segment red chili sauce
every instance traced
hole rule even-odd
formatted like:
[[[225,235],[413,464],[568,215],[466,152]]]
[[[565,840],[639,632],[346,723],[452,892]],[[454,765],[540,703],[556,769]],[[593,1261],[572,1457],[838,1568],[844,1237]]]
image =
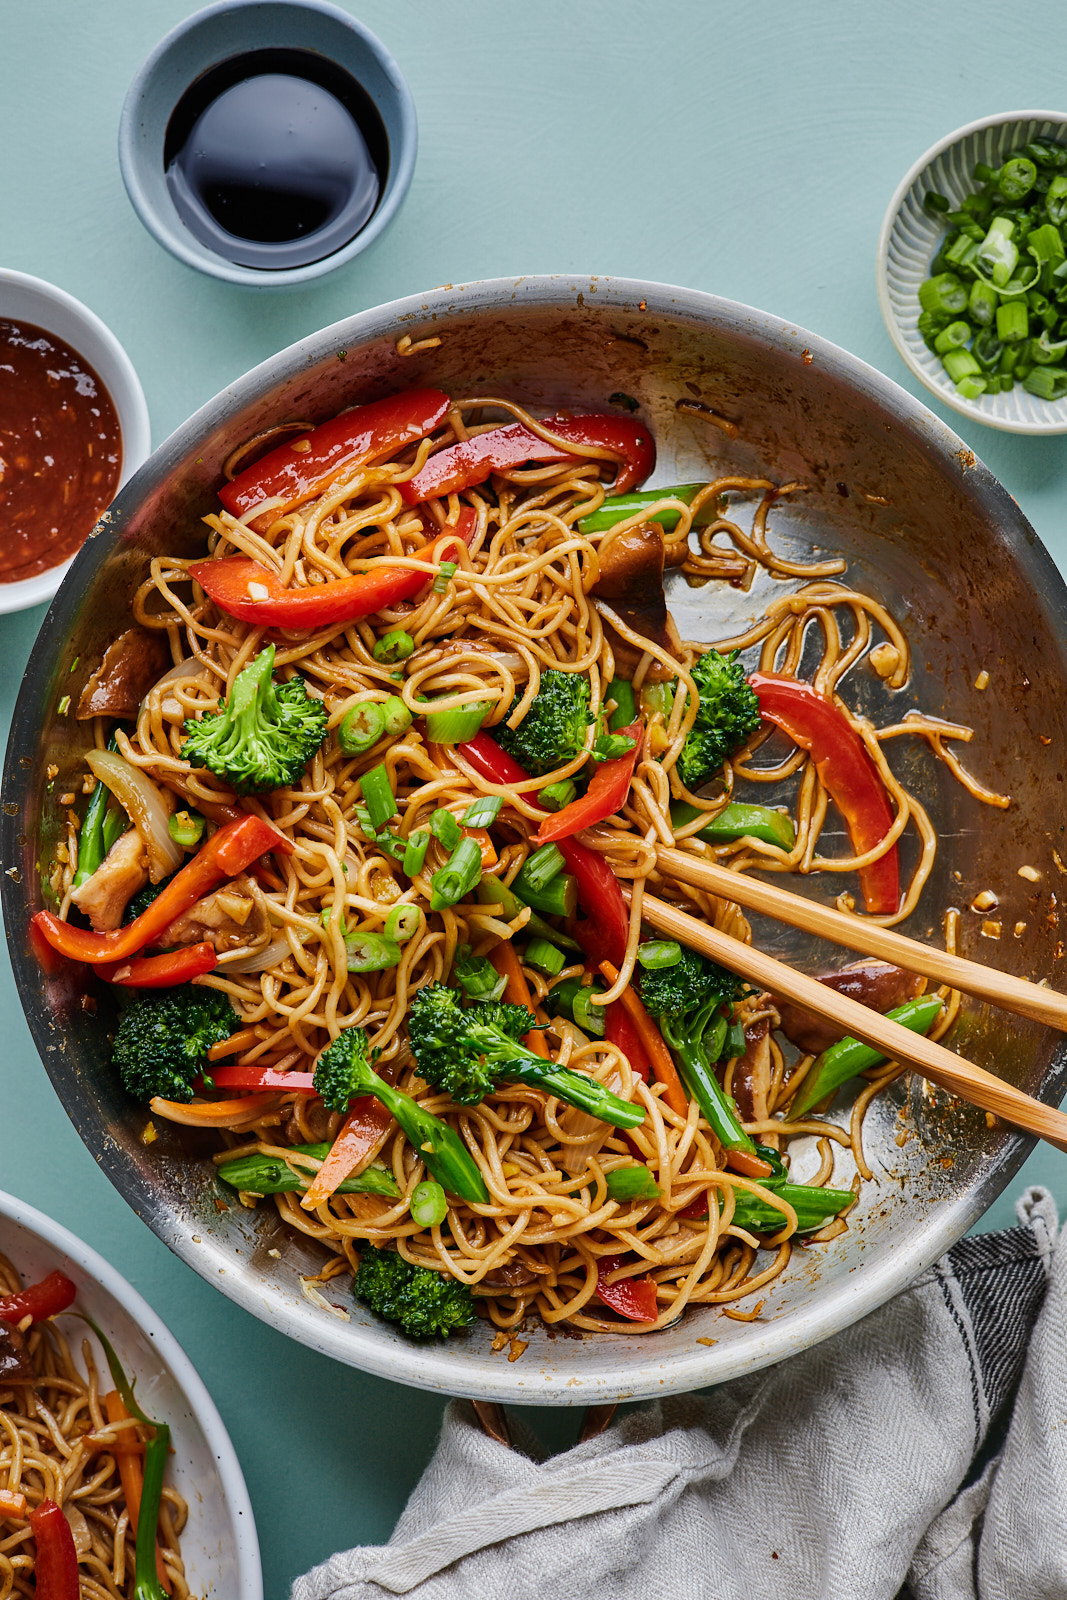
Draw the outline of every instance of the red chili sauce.
[[[117,490],[122,459],[121,432],[114,404],[96,372],[73,350],[42,328],[0,320],[0,583],[23,580],[64,562],[79,548]]]

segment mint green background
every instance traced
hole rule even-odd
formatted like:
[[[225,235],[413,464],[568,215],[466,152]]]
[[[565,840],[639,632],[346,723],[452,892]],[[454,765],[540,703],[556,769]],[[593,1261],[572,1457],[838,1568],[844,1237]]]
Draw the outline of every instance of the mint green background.
[[[874,249],[883,209],[902,174],[928,145],[962,123],[1006,109],[1066,109],[1067,8],[1044,7],[1034,39],[1006,28],[1003,0],[874,3],[591,0],[523,5],[496,0],[376,0],[351,7],[391,48],[414,91],[422,141],[413,187],[397,223],[358,260],[306,290],[268,295],[221,285],[171,260],[142,229],[126,200],[115,159],[118,115],[129,79],[162,34],[194,9],[178,0],[0,0],[0,263],[51,279],[89,304],[116,331],[142,375],[157,441],[229,380],[291,341],[350,312],[440,283],[538,271],[612,273],[675,282],[752,303],[839,342],[927,400],[892,349],[874,299]],[[51,1213],[112,1259],[162,1314],[197,1364],[226,1419],[245,1468],[262,1538],[267,1600],[282,1600],[292,1575],[347,1543],[384,1541],[433,1446],[442,1401],[350,1371],[295,1346],[231,1305],[169,1254],[116,1196],[71,1128],[38,1064],[5,961],[0,978],[0,1185]],[[1067,561],[1064,515],[1067,441],[1004,436],[946,413],[947,420],[1007,484],[1062,567]],[[27,654],[44,611],[0,618],[0,702],[4,735]],[[1032,1157],[1024,1175],[1067,1196],[1064,1158],[1046,1149]],[[553,1447],[573,1436],[574,1416],[536,1412],[532,1420]],[[1009,1194],[984,1219],[990,1227],[1012,1220]]]

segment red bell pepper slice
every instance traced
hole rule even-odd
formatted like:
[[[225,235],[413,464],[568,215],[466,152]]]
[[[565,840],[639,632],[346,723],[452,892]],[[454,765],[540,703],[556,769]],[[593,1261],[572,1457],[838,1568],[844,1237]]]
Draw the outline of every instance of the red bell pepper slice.
[[[269,1066],[245,1065],[237,1064],[215,1069],[208,1069],[216,1089],[229,1089],[245,1091],[280,1091],[314,1095],[313,1073],[281,1070]]]
[[[277,829],[252,813],[222,827],[210,838],[139,917],[118,931],[100,933],[70,925],[46,910],[32,918],[35,927],[51,947],[72,959],[96,965],[126,961],[157,939],[172,922],[223,881],[236,877],[268,851],[292,852],[292,845]]]
[[[285,588],[276,572],[246,556],[232,556],[195,562],[187,571],[223,612],[254,625],[287,629],[307,629],[346,624],[414,597],[430,579],[424,571],[380,565],[350,577],[295,589]],[[436,563],[446,558],[455,540],[467,545],[476,527],[476,513],[464,507],[454,528],[413,553],[423,560]]]
[[[156,988],[169,987],[185,983],[214,969],[218,963],[217,953],[209,941],[149,957],[140,957],[97,969],[99,976],[108,982],[131,988]]]
[[[629,1061],[632,1071],[647,1084],[650,1073],[650,1062],[637,1029],[620,1001],[614,1001],[606,1008],[605,1025],[605,1037],[608,1042],[619,1048]]]
[[[624,958],[629,930],[629,911],[611,867],[599,854],[571,838],[558,841],[568,869],[576,878],[578,898],[588,920],[578,924],[574,931],[588,953],[595,957],[594,966],[605,958],[620,966]],[[457,746],[457,751],[479,775],[489,782],[503,788],[530,780],[528,773],[486,733],[479,733],[475,738]]]
[[[324,490],[343,469],[359,460],[370,461],[386,456],[428,435],[443,420],[452,402],[438,389],[427,388],[410,390],[349,410],[269,452],[218,490],[223,506],[236,517],[242,518],[267,499],[281,502],[262,515],[264,519],[272,519]]]
[[[598,765],[585,794],[571,802],[541,824],[535,842],[539,845],[558,841],[608,818],[620,811],[628,796],[634,769],[640,751],[643,728],[639,720],[617,732],[634,740],[633,749],[622,756],[604,761]]]
[[[588,920],[577,924],[573,931],[594,966],[606,959],[619,968],[624,960],[629,933],[629,910],[612,868],[602,855],[571,838],[558,840],[568,871],[576,878],[578,898]]]
[[[861,856],[877,846],[891,829],[895,817],[885,785],[867,749],[840,709],[806,681],[755,672],[748,680],[759,701],[761,717],[782,729],[796,744],[811,754],[821,781],[844,818],[855,853]],[[858,871],[868,914],[885,915],[896,912],[900,899],[899,856],[895,843],[883,856]]]
[[[624,1254],[602,1257],[598,1263],[598,1286],[595,1295],[607,1306],[618,1314],[630,1320],[645,1323],[655,1321],[658,1311],[656,1283],[650,1276],[638,1279],[627,1278],[608,1284],[607,1277],[628,1259]]]
[[[27,1315],[35,1322],[43,1321],[67,1309],[75,1301],[76,1287],[72,1280],[60,1271],[54,1271],[42,1280],[11,1295],[0,1298],[0,1321],[13,1325],[20,1323]]]
[[[576,457],[541,438],[518,422],[479,434],[435,453],[412,479],[397,486],[406,500],[413,505],[430,498],[446,496],[484,483],[492,473],[515,470],[528,463],[563,463]],[[599,414],[565,418],[548,418],[544,424],[560,437],[576,444],[607,449],[621,458],[611,493],[624,494],[644,481],[654,469],[656,457],[655,443],[647,426],[633,419]]]
[[[77,1552],[72,1532],[62,1509],[54,1500],[45,1499],[30,1511],[28,1519],[36,1544],[34,1571],[36,1600],[78,1600],[81,1592]]]

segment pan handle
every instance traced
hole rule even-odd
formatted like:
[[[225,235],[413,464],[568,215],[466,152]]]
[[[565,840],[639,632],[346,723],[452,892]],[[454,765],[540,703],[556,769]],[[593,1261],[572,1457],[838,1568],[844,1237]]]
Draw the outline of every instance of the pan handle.
[[[496,1402],[473,1400],[472,1406],[479,1425],[487,1436],[508,1447],[512,1444],[506,1413],[502,1405]],[[616,1403],[589,1406],[583,1415],[576,1442],[583,1443],[605,1431],[610,1424],[617,1408]]]

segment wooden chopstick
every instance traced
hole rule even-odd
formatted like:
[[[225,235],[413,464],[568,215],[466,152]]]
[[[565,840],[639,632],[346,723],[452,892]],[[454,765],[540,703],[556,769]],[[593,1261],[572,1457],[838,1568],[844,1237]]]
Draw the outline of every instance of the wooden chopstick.
[[[730,871],[718,864],[677,849],[660,846],[656,853],[661,869],[681,881],[706,890],[849,949],[890,962],[1034,1020],[1067,1031],[1067,995],[931,947],[869,921],[808,900],[764,879]]]
[[[912,1067],[944,1089],[1067,1152],[1067,1114],[1045,1105],[992,1074],[880,1014],[657,898],[646,893],[642,902],[642,919],[657,931],[684,943],[753,983],[832,1021],[846,1034],[856,1037],[890,1058]]]

